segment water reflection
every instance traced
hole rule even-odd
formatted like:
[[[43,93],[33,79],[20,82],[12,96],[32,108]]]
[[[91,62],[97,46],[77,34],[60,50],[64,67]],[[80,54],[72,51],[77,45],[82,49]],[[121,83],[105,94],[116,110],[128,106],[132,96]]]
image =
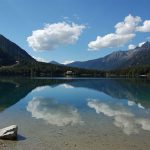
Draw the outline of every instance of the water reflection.
[[[137,104],[133,101],[128,100],[128,106],[136,106],[142,109],[145,109],[144,105],[143,107],[142,104],[138,103]]]
[[[7,109],[11,106],[17,103],[21,103],[25,96],[25,100],[21,107],[26,109],[33,117],[37,119],[41,119],[45,120],[48,124],[59,126],[74,125],[82,123],[84,118],[78,113],[85,111],[85,113],[92,109],[98,114],[103,114],[106,116],[113,118],[114,125],[122,129],[125,134],[138,134],[141,130],[150,131],[150,81],[146,80],[137,80],[115,79],[75,79],[68,80],[62,79],[14,79],[4,80],[0,79],[0,112]],[[53,97],[53,99],[49,98],[44,97]],[[90,97],[93,97],[90,99],[86,99]],[[19,104],[16,108],[21,106]]]
[[[95,90],[101,92],[103,92],[108,95],[114,98],[121,99],[126,99],[132,101],[133,101],[136,103],[140,103],[145,107],[150,107],[150,80],[142,79],[97,79],[94,80],[75,80],[71,82],[68,83],[68,84],[77,88],[78,87],[83,87]]]
[[[48,123],[54,125],[60,126],[73,125],[83,123],[77,109],[71,106],[59,103],[56,101],[49,98],[35,97],[28,103],[27,107],[27,111],[29,111],[32,115],[32,117],[35,117],[37,119],[42,119],[46,121]]]
[[[33,90],[31,91],[34,92],[39,92],[43,91],[47,88],[49,88],[49,86],[41,86],[37,87]]]
[[[114,98],[121,99],[126,99],[133,102],[142,104],[141,105],[141,107],[146,107],[146,108],[150,107],[150,81],[146,80],[136,80],[116,79],[95,79],[91,80],[87,79],[81,80],[83,79],[71,79],[67,80],[63,79],[34,79],[15,78],[11,79],[1,79],[0,82],[0,111],[2,111],[6,108],[16,103],[32,91],[39,91],[43,90],[49,86],[54,87],[56,87],[61,84],[61,86],[67,89],[71,89],[81,87],[98,91],[99,92],[103,92],[108,95]],[[132,102],[128,102],[130,103],[129,106]]]
[[[28,86],[25,84],[21,84],[14,82],[11,80],[7,81],[7,80],[5,81],[0,81],[0,111],[4,111],[7,108],[15,104],[21,99],[27,95],[32,89],[34,87]]]
[[[69,84],[63,83],[65,84],[61,84],[61,86],[67,89],[73,89],[75,87]]]
[[[35,92],[44,90],[47,87],[52,86],[56,86],[61,83],[65,82],[65,80],[46,80],[36,79],[18,78],[3,78],[5,79],[0,79],[0,111],[3,111],[13,105],[20,101],[20,100],[26,96],[32,91],[34,91]]]
[[[150,119],[148,118],[141,117],[136,115],[130,108],[122,104],[116,102],[116,103],[103,102],[99,100],[95,99],[88,99],[88,103],[87,104],[90,108],[95,109],[96,113],[98,114],[102,113],[106,116],[111,117],[114,119],[114,125],[122,129],[125,134],[129,135],[134,133],[135,134],[139,133],[140,129],[141,129],[145,130],[150,131]],[[143,109],[142,112],[143,113],[147,116],[148,114],[150,117],[150,111],[147,111]],[[139,109],[141,108],[137,108]],[[142,110],[138,110],[140,111]]]

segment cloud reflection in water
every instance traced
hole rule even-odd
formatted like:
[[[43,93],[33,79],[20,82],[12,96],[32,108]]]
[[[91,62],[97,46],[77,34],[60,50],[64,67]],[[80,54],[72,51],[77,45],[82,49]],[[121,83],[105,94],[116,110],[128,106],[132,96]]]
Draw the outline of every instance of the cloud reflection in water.
[[[61,104],[49,98],[34,97],[28,104],[27,107],[27,111],[29,111],[32,115],[32,117],[35,117],[37,119],[42,119],[49,123],[50,124],[54,125],[59,126],[73,125],[82,123],[82,121],[77,109],[72,107],[72,106],[67,105],[63,104]]]
[[[61,86],[67,89],[71,89],[75,88],[71,85],[64,83],[65,84],[61,84]]]
[[[50,87],[48,86],[40,86],[31,91],[34,92],[40,92],[45,90],[46,89]]]
[[[117,103],[110,104],[105,102],[100,102],[99,100],[93,99],[88,99],[88,106],[91,108],[95,109],[96,113],[98,114],[102,113],[107,116],[109,117],[113,117],[114,119],[114,125],[122,129],[125,134],[129,135],[134,133],[135,134],[139,133],[140,129],[141,129],[145,130],[150,131],[150,119],[148,118],[139,117],[135,115],[132,111],[127,108],[129,107],[125,107],[122,105],[117,105]],[[144,108],[143,111],[145,111]]]

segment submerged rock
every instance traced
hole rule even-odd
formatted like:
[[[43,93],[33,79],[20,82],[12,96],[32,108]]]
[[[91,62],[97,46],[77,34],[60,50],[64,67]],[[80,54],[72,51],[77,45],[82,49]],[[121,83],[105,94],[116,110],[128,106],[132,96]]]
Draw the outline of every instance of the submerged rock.
[[[17,136],[18,126],[16,125],[11,125],[11,126],[1,129],[0,130],[0,139],[14,140],[18,139],[17,138]]]

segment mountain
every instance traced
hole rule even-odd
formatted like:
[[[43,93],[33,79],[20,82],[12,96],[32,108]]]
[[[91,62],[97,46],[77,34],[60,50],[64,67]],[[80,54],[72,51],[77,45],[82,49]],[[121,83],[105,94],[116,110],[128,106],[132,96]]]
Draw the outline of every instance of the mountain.
[[[33,58],[24,50],[17,45],[6,38],[2,35],[0,35],[0,75],[7,76],[11,76],[9,75],[16,76],[16,75],[23,76],[62,76],[66,75],[67,70],[72,72],[72,75],[85,76],[99,76],[104,75],[104,72],[93,70],[83,69],[70,67],[58,64],[59,63],[52,61],[54,62],[49,63],[39,62],[37,61]]]
[[[49,63],[57,65],[61,65],[61,64],[55,61],[50,61]]]
[[[35,61],[28,53],[17,45],[6,38],[2,35],[0,35],[0,66],[4,66],[16,64],[16,62],[28,62]]]
[[[39,62],[37,61],[33,58],[24,50],[17,45],[6,38],[4,36],[0,35],[0,75],[7,76],[13,75],[26,76],[65,76],[68,71],[71,71],[71,75],[76,76],[81,76],[88,77],[86,76],[94,77],[110,75],[115,74],[122,74],[135,76],[140,75],[146,75],[150,76],[150,72],[149,71],[150,65],[146,65],[150,63],[150,42],[147,42],[141,46],[129,51],[122,51],[114,52],[102,58],[91,60],[84,62],[75,62],[68,65],[62,65],[58,63],[53,61],[49,63]],[[106,70],[111,70],[115,72],[110,72]],[[122,71],[123,70],[127,68],[129,68],[128,70]],[[139,66],[141,67],[143,68],[139,68]],[[138,65],[138,68],[134,68],[137,67]],[[100,71],[103,70],[105,71]]]
[[[146,43],[141,46],[142,47],[137,47],[134,49],[126,51],[117,51],[105,56],[105,57],[92,60],[90,60],[82,62],[77,61],[72,63],[68,64],[68,66],[75,67],[90,69],[105,70],[110,70],[121,69],[131,67],[140,66],[150,64],[150,42],[146,42]]]

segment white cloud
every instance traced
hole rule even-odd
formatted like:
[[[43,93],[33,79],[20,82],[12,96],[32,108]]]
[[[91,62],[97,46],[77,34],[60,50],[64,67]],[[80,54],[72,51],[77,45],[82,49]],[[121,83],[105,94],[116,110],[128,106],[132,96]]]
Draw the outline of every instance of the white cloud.
[[[125,18],[123,22],[120,22],[115,25],[117,35],[118,34],[124,35],[134,33],[138,24],[141,22],[141,18],[137,16],[135,17],[130,14],[126,17]]]
[[[118,47],[122,46],[130,40],[134,38],[135,36],[135,34],[130,34],[122,35],[114,33],[110,33],[112,34],[108,34],[102,37],[100,36],[99,35],[95,41],[92,41],[88,44],[89,50],[98,50],[103,48],[107,48]]]
[[[42,119],[46,121],[48,123],[52,125],[60,126],[73,125],[83,123],[77,109],[72,107],[72,106],[67,105],[63,104],[59,104],[59,103],[53,100],[44,98],[36,97],[35,97],[28,103],[27,107],[27,111],[31,113],[33,118],[34,116],[37,119]]]
[[[115,33],[108,34],[102,37],[101,36],[97,36],[97,39],[95,41],[91,41],[88,45],[89,49],[92,50],[98,50],[104,48],[118,47],[122,46],[127,43],[127,42],[135,37],[135,33],[134,33],[136,29],[136,26],[141,22],[141,18],[137,16],[135,17],[131,15],[126,16],[123,22],[120,22],[115,25],[115,29],[116,29]]]
[[[140,42],[138,46],[141,47],[145,42],[141,42],[141,44]]]
[[[62,64],[66,65],[74,62],[73,60],[66,60],[66,61],[62,63]]]
[[[138,102],[138,107],[142,109],[145,109],[144,106],[143,106],[139,103]]]
[[[150,131],[150,119],[137,116],[132,112],[131,111],[129,108],[119,104],[115,103],[110,104],[105,102],[101,102],[95,99],[89,99],[87,105],[91,108],[95,109],[96,113],[98,114],[103,113],[105,115],[114,119],[114,125],[117,127],[121,128],[125,134],[129,135],[131,134],[135,134],[139,133],[140,128],[144,130]],[[135,105],[134,104],[133,102],[132,104],[130,100],[128,103],[131,106]],[[143,113],[147,114],[148,112],[143,109]],[[140,108],[138,104],[138,108],[142,109]]]
[[[115,25],[115,32],[113,33],[107,34],[103,36],[97,36],[96,40],[89,42],[88,46],[89,50],[93,51],[94,50],[99,50],[103,48],[121,47],[129,41],[133,39],[136,35],[136,33],[137,31],[142,32],[150,32],[150,20],[148,20],[144,21],[143,26],[139,26],[139,25],[142,21],[140,17],[139,16],[135,16],[135,17],[130,14],[129,15],[125,17],[124,21],[120,22]]]
[[[145,20],[142,26],[137,27],[137,31],[144,32],[150,32],[150,20]]]
[[[128,106],[132,106],[136,105],[136,103],[132,101],[128,101]]]
[[[128,46],[129,51],[131,49],[135,49],[137,47],[135,45],[131,44],[129,45]]]
[[[67,89],[71,89],[75,88],[71,85],[64,83],[65,84],[61,84],[61,86]]]
[[[33,90],[31,91],[34,92],[40,92],[45,90],[50,87],[48,86],[41,86],[37,87]]]
[[[49,62],[43,58],[34,56],[32,56],[33,58],[40,62]]]
[[[52,50],[60,46],[65,45],[72,44],[76,43],[80,36],[83,30],[84,29],[86,28],[85,25],[80,25],[73,23],[70,24],[65,22],[61,22],[57,23],[51,24],[46,24],[43,29],[36,30],[32,32],[32,35],[27,38],[27,41],[30,47],[37,51],[48,50]]]

